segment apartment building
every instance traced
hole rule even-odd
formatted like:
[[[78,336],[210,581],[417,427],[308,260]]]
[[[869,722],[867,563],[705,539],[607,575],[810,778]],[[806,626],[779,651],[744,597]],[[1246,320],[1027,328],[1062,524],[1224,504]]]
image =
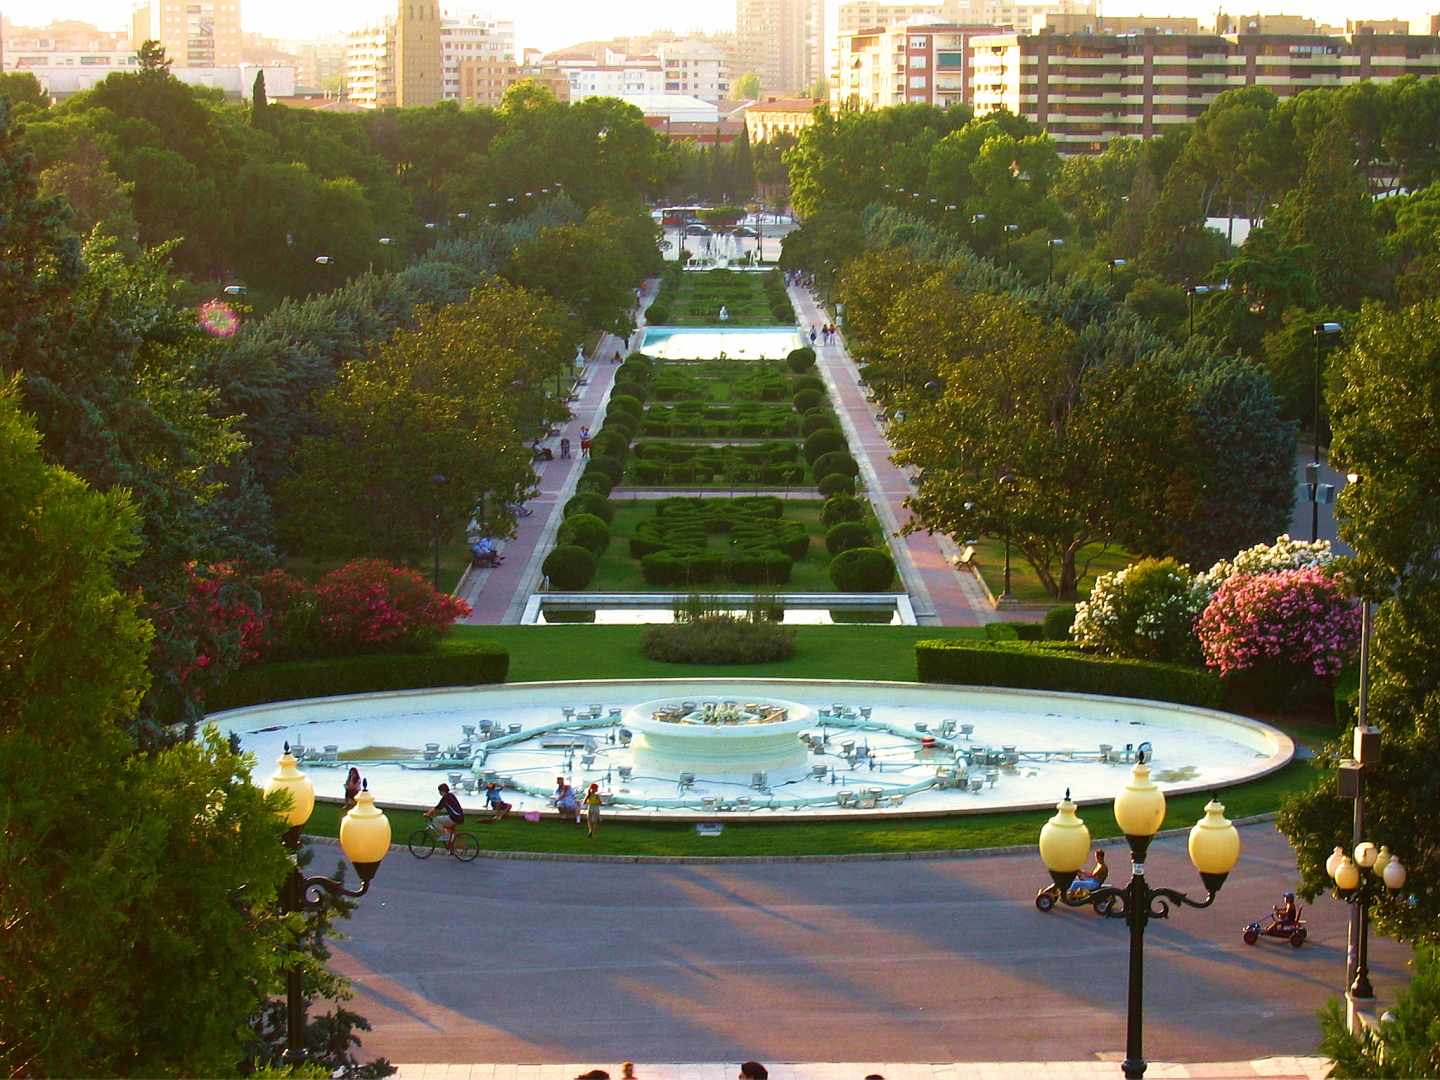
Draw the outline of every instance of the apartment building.
[[[568,77],[554,69],[541,67],[537,64],[518,64],[512,57],[497,60],[477,59],[463,59],[459,66],[459,99],[462,104],[494,108],[499,106],[509,88],[521,82],[531,81],[549,90],[558,102],[570,101],[570,83]]]
[[[472,96],[488,97],[496,70],[514,62],[514,23],[474,14],[444,16],[436,0],[401,0],[396,17],[349,34],[346,52],[346,82],[349,101],[364,108],[405,107],[435,104],[443,100],[466,100],[464,64],[474,64],[469,80]]]
[[[133,9],[131,36],[133,46],[137,48],[147,40],[159,41],[174,68],[195,67],[224,67],[241,64],[242,59],[241,6],[238,0],[144,0]]]
[[[768,97],[751,105],[745,110],[744,117],[749,140],[753,143],[768,141],[782,134],[794,136],[814,123],[814,108],[823,102],[808,98],[797,98],[785,99]]]
[[[907,103],[945,107],[970,101],[970,74],[968,40],[975,35],[994,35],[999,28],[982,24],[922,23],[885,30],[879,29],[858,32],[840,39],[837,72],[831,84],[831,103],[833,108],[872,109]]]
[[[1223,90],[1257,84],[1285,97],[1316,87],[1337,87],[1364,80],[1391,81],[1409,73],[1425,77],[1440,75],[1440,38],[1408,35],[1379,35],[1367,30],[1353,35],[1160,33],[1149,27],[1145,32],[1114,35],[1094,33],[1055,34],[1051,32],[978,35],[969,39],[972,103],[978,116],[1003,108],[1034,121],[1056,141],[1062,153],[1099,152],[1110,139],[1125,137],[1149,138],[1175,126],[1193,122]]]
[[[467,62],[477,61],[489,64],[513,63],[515,51],[515,34],[513,22],[478,14],[467,14],[441,18],[440,33],[442,96],[444,100],[463,100],[461,84],[461,66]]]
[[[663,92],[669,94],[683,94],[703,99],[719,101],[729,96],[732,80],[730,53],[708,41],[696,38],[660,44],[657,51],[663,74]]]
[[[815,83],[825,77],[824,50],[824,0],[736,0],[736,49],[734,69],[737,75],[757,74],[764,94],[808,93]]]

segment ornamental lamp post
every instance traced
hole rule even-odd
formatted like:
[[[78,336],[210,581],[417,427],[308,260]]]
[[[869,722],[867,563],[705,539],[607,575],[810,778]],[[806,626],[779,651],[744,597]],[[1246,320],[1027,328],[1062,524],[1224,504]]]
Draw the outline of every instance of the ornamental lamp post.
[[[1054,259],[1054,251],[1056,247],[1063,246],[1064,240],[1060,238],[1051,238],[1047,240],[1047,275],[1046,282],[1048,286],[1053,279]]]
[[[1002,594],[996,601],[996,606],[1007,606],[1015,602],[1011,589],[1011,529],[1010,498],[1014,484],[1014,477],[1007,472],[1001,475],[998,480],[1002,490],[1002,501],[1004,517],[1004,565]]]
[[[432,484],[434,493],[432,519],[433,567],[432,587],[435,591],[439,592],[440,576],[440,496],[441,487],[447,482],[447,476],[437,473],[432,476]]]
[[[1313,472],[1315,479],[1308,484],[1310,500],[1312,504],[1312,543],[1318,539],[1318,512],[1320,489],[1319,479],[1320,465],[1321,342],[1323,338],[1338,335],[1343,331],[1343,324],[1336,322],[1321,322],[1314,325],[1313,374]]]
[[[1395,892],[1403,887],[1408,875],[1405,867],[1387,846],[1378,846],[1367,840],[1356,843],[1352,854],[1337,846],[1325,863],[1327,872],[1335,884],[1338,897],[1351,906],[1351,919],[1356,933],[1347,954],[1347,1003],[1351,1029],[1356,1030],[1356,1002],[1374,999],[1374,992],[1368,976],[1368,920],[1370,903],[1385,890]]]
[[[1189,832],[1188,853],[1206,888],[1206,898],[1197,901],[1173,889],[1150,886],[1144,868],[1146,852],[1165,815],[1165,796],[1151,780],[1145,753],[1138,754],[1130,781],[1114,801],[1114,815],[1131,849],[1132,877],[1126,887],[1102,886],[1088,892],[1082,900],[1070,901],[1069,889],[1090,854],[1091,837],[1067,791],[1055,814],[1042,829],[1039,839],[1040,854],[1059,892],[1060,901],[1071,907],[1092,906],[1099,916],[1125,919],[1130,929],[1126,1056],[1121,1069],[1127,1080],[1140,1080],[1148,1066],[1143,1054],[1143,939],[1148,920],[1168,918],[1172,906],[1210,907],[1239,857],[1241,844],[1237,829],[1224,815],[1224,806],[1214,797],[1206,806],[1203,816]]]
[[[1118,268],[1122,268],[1128,265],[1128,260],[1121,258],[1112,258],[1107,261],[1109,276],[1109,287],[1113,293],[1115,270]]]
[[[339,881],[321,876],[307,876],[301,873],[298,857],[302,830],[312,814],[315,802],[313,783],[299,768],[287,741],[274,773],[264,788],[267,798],[281,791],[287,796],[274,810],[288,827],[282,840],[292,855],[292,869],[281,889],[280,901],[282,913],[302,913],[321,910],[321,891],[335,897],[359,898],[368,892],[370,884],[389,850],[392,826],[363,781],[354,806],[342,819],[339,831],[340,844],[361,882],[360,889],[348,889]],[[287,970],[287,1064],[296,1065],[306,1060],[303,970],[297,962]]]
[[[1002,230],[1003,248],[1003,252],[1006,263],[1010,265],[1010,258],[1009,253],[1011,237],[1019,232],[1019,224],[1004,224]]]

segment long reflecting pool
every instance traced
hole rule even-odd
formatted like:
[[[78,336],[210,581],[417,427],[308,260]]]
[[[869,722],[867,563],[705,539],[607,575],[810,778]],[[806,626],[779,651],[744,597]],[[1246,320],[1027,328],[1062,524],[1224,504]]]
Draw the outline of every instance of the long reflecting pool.
[[[557,776],[578,788],[597,782],[612,811],[628,816],[733,814],[759,816],[954,813],[1049,807],[1070,787],[1078,801],[1109,800],[1123,783],[1137,752],[1148,752],[1157,784],[1168,792],[1210,791],[1263,775],[1289,763],[1295,751],[1289,736],[1255,720],[1206,709],[1130,699],[1007,689],[824,680],[688,679],[544,683],[371,694],[270,704],[216,714],[212,719],[258,757],[261,783],[286,742],[296,745],[320,795],[340,796],[346,768],[358,765],[382,805],[433,805],[437,783],[448,780],[466,806],[479,807],[486,782],[498,782],[518,811],[547,810]],[[794,744],[772,745],[771,731]]]
[[[778,327],[691,328],[687,327],[653,326],[645,328],[639,351],[658,359],[677,360],[750,359],[783,359],[802,344],[799,333],[794,328]]]

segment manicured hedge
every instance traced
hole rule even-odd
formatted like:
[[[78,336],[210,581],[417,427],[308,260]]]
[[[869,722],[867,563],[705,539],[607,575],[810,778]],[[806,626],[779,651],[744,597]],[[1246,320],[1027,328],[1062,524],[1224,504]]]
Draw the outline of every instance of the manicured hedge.
[[[549,553],[542,564],[542,571],[554,587],[566,590],[583,589],[593,578],[596,568],[596,558],[587,548],[574,544],[561,544]]]
[[[557,533],[557,545],[573,544],[587,549],[598,559],[610,543],[610,532],[608,524],[599,516],[587,513],[576,513],[565,518]]]
[[[613,520],[615,509],[608,499],[594,492],[581,491],[567,501],[563,509],[563,517],[568,518],[576,514],[593,514],[608,524]]]
[[[823,455],[836,451],[848,452],[848,444],[842,432],[835,428],[823,428],[806,437],[803,447],[803,454],[807,462],[813,464]]]
[[[822,391],[811,389],[804,389],[795,393],[792,398],[792,403],[795,410],[803,414],[811,409],[819,407],[825,399]]]
[[[1219,707],[1223,697],[1223,687],[1217,675],[1198,667],[1085,654],[1072,646],[1048,643],[984,643],[972,640],[924,640],[914,646],[920,681],[1089,693],[1159,700],[1208,707]]]
[[[838,474],[854,477],[859,474],[859,466],[853,457],[844,451],[833,451],[822,455],[812,463],[812,470],[817,482],[832,474]]]
[[[637,399],[628,395],[612,395],[607,404],[607,418],[622,414],[638,418],[644,415],[643,404]]]
[[[828,527],[844,522],[854,522],[862,520],[865,516],[867,507],[864,501],[852,495],[838,494],[827,499],[822,507],[821,522]]]
[[[828,497],[838,495],[853,495],[857,487],[856,478],[839,473],[833,473],[820,479],[817,486],[821,494]]]
[[[479,685],[505,682],[508,673],[509,655],[503,646],[495,642],[469,640],[462,642],[443,642],[431,651],[421,653],[357,655],[261,664],[240,669],[207,696],[206,708],[211,712],[270,702],[346,694],[438,687]]]
[[[849,549],[834,557],[829,566],[830,577],[836,588],[843,592],[865,593],[888,591],[895,577],[895,565],[888,552],[879,548],[862,547]]]
[[[875,539],[871,529],[861,522],[851,520],[838,523],[829,528],[824,536],[827,550],[832,556],[856,548],[872,546]]]
[[[985,636],[988,641],[995,642],[1040,641],[1044,639],[1041,625],[1031,623],[993,622],[985,625]]]
[[[802,420],[800,429],[802,435],[808,437],[821,430],[840,430],[835,417],[824,410],[816,410],[806,414]]]
[[[1044,617],[1042,625],[1043,636],[1046,640],[1059,641],[1069,640],[1076,612],[1075,605],[1059,605],[1049,610]]]
[[[813,348],[806,346],[791,351],[787,356],[786,362],[790,370],[798,374],[808,371],[815,366],[816,354]]]
[[[614,480],[604,471],[588,468],[577,484],[577,493],[594,492],[602,497],[607,497],[615,486]]]

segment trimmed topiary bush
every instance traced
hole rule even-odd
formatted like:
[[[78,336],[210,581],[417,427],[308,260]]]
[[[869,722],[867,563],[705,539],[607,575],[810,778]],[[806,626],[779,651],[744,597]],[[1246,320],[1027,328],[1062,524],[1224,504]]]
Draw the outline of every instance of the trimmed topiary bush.
[[[546,557],[541,568],[553,587],[566,590],[583,589],[593,578],[596,567],[596,559],[587,548],[574,544],[565,544],[555,548]]]
[[[818,482],[817,486],[821,494],[826,496],[843,495],[853,495],[856,489],[856,478],[839,473],[833,473],[824,477]]]
[[[587,549],[597,558],[606,550],[610,541],[610,530],[606,522],[598,516],[587,513],[577,513],[565,518],[557,533],[557,544],[562,545],[578,545]]]
[[[642,639],[642,650],[648,658],[663,662],[699,664],[750,664],[786,659],[793,653],[794,630],[772,621],[764,620],[751,621],[740,617],[717,618],[657,626],[648,630]]]
[[[666,324],[672,315],[668,306],[657,301],[650,304],[645,313],[645,321],[647,326],[656,326]]]
[[[848,444],[842,432],[834,428],[825,428],[815,432],[805,439],[802,452],[806,461],[812,465],[824,454],[839,451],[848,452]]]
[[[638,399],[632,396],[624,394],[612,394],[607,405],[607,418],[619,414],[631,415],[637,419],[644,415],[643,403]]]
[[[994,643],[955,639],[919,641],[914,648],[920,681],[1092,693],[1166,701],[1213,708],[1221,706],[1224,692],[1221,680],[1214,674],[1193,666],[1100,656],[1084,653],[1072,646],[1053,643]]]
[[[842,521],[830,527],[825,534],[825,544],[828,552],[833,556],[857,548],[872,546],[874,541],[874,534],[869,527],[859,521]]]
[[[591,443],[591,456],[592,460],[612,457],[620,461],[624,460],[629,450],[629,439],[617,429],[612,430],[607,424],[607,428],[595,435]]]
[[[821,456],[812,463],[812,472],[817,483],[827,476],[834,474],[844,475],[852,478],[858,476],[859,470],[858,462],[845,451],[832,451]]]
[[[832,583],[842,592],[884,592],[890,589],[895,577],[895,565],[889,554],[880,548],[862,547],[843,551],[830,562],[829,571]]]
[[[818,431],[830,429],[839,430],[839,426],[834,416],[823,410],[817,410],[804,416],[800,425],[801,434],[807,437]]]
[[[1044,617],[1042,624],[1043,635],[1046,640],[1057,641],[1065,641],[1069,640],[1076,613],[1075,605],[1060,605],[1049,610]]]
[[[806,346],[791,351],[787,356],[786,363],[790,370],[798,374],[808,371],[815,366],[816,354],[813,348]]]
[[[613,483],[618,483],[623,473],[624,466],[621,459],[614,456],[591,453],[587,473],[596,472],[609,476]]]
[[[808,410],[819,407],[825,399],[823,392],[812,389],[805,389],[793,394],[792,403],[795,410],[803,414]]]
[[[642,383],[631,381],[618,381],[618,377],[611,394],[635,399],[642,403],[648,400],[649,394],[648,388]]]
[[[613,520],[615,508],[607,499],[595,492],[579,492],[567,501],[563,509],[563,517],[567,519],[577,514],[587,514],[596,516],[608,525]]]
[[[854,522],[862,520],[865,516],[866,508],[864,501],[854,496],[846,495],[835,495],[826,500],[821,512],[821,522],[828,527],[844,522]]]
[[[602,471],[588,469],[577,483],[577,492],[593,492],[603,497],[607,497],[614,487],[614,481],[609,475]]]
[[[823,379],[816,375],[805,375],[791,380],[791,392],[807,389],[819,390],[822,394],[826,392],[826,385]]]

